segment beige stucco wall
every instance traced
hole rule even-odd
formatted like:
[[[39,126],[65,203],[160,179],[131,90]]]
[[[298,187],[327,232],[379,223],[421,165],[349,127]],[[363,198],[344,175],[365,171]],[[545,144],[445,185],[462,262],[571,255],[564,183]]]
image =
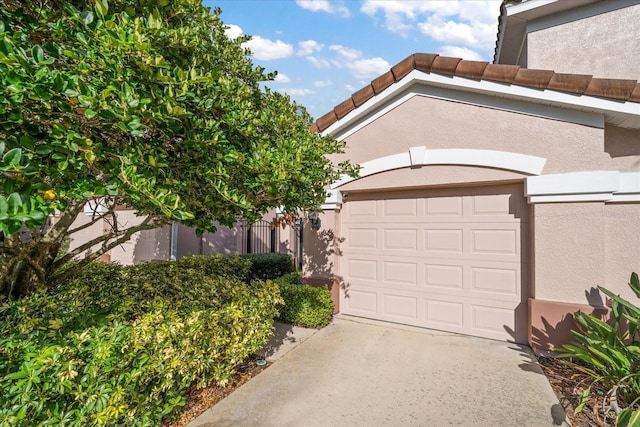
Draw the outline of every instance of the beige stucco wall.
[[[170,226],[166,226],[161,228],[141,231],[133,234],[130,240],[110,250],[111,262],[118,262],[124,265],[138,264],[143,262],[155,260],[165,260],[169,259],[170,251]],[[133,210],[119,210],[117,213],[118,225],[122,229],[138,225],[143,221],[144,217],[136,216]]]
[[[640,130],[634,130],[611,126],[605,126],[604,138],[605,138],[604,148],[607,158],[608,170],[631,171],[636,171],[640,170]]]
[[[312,277],[327,279],[332,278],[334,274],[339,273],[339,258],[336,254],[339,250],[340,241],[339,218],[338,212],[331,210],[327,210],[320,214],[321,226],[320,230],[313,230],[310,225],[309,221],[304,221],[303,236],[303,244],[304,248],[303,263],[303,275]]]
[[[421,96],[415,96],[403,104],[347,138],[347,154],[336,156],[335,160],[349,159],[353,162],[358,163],[402,152],[408,152],[409,147],[424,146],[428,149],[458,148],[500,150],[548,158],[543,173],[559,173],[580,170],[599,170],[605,168],[605,162],[611,158],[604,152],[603,129],[517,113]],[[481,180],[486,178],[488,172],[476,168]]]
[[[487,168],[466,166],[444,165],[433,165],[417,168],[402,168],[368,176],[348,183],[340,187],[340,191],[357,191],[375,189],[389,189],[431,186],[454,185],[477,183],[521,181],[526,175],[516,172]]]
[[[527,37],[527,68],[554,70],[561,73],[589,74],[599,77],[631,79],[640,80],[640,45],[637,38],[640,33],[640,5],[634,5],[607,13],[590,17],[529,33]]]
[[[72,234],[70,237],[69,250],[73,250],[82,245],[102,235],[104,226],[102,220],[99,220],[89,227]],[[91,215],[87,215],[83,213],[80,213],[70,228],[72,230],[87,224],[92,220]],[[77,257],[79,258],[83,258],[84,254]],[[95,251],[96,248],[91,248]]]
[[[232,228],[216,224],[217,230],[215,233],[204,233],[202,237],[202,254],[208,255],[211,254],[216,254],[235,255],[243,253],[246,236],[245,223],[239,222]]]
[[[595,289],[600,285],[629,298],[636,299],[627,284],[631,272],[640,270],[640,204],[607,204],[594,202],[587,203],[539,204],[534,206],[535,218],[535,282],[534,297],[539,299],[581,304],[602,305],[603,301]]]

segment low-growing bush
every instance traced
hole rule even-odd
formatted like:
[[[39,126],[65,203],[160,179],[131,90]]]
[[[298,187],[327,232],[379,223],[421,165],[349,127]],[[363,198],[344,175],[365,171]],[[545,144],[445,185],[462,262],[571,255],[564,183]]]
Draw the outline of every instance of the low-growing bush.
[[[225,384],[231,377],[234,367],[262,346],[272,333],[274,319],[281,301],[277,284],[257,281],[247,285],[234,278],[216,278],[178,263],[150,263],[132,267],[123,267],[113,264],[93,264],[77,277],[48,293],[38,293],[0,307],[0,426],[64,425],[158,425],[163,417],[176,415],[185,403],[185,390],[193,384],[201,386],[214,382]]]
[[[280,293],[284,302],[279,308],[279,320],[299,326],[316,328],[325,326],[329,324],[332,318],[334,306],[330,291],[326,288],[313,287],[301,284],[299,273],[291,273],[280,278],[275,281],[278,285],[280,289]]]
[[[252,265],[251,258],[238,256],[218,255],[195,255],[182,258],[176,262],[180,265],[196,269],[210,276],[217,276],[245,280],[249,276]]]
[[[246,254],[241,256],[241,257],[250,261],[251,265],[247,280],[249,282],[253,280],[271,280],[276,279],[294,271],[294,268],[292,259],[289,255],[277,253],[258,253],[254,254]]]

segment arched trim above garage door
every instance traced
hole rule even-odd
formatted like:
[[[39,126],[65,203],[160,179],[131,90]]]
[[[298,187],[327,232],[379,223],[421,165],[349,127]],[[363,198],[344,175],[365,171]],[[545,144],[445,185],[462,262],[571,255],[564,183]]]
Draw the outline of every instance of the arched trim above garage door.
[[[424,147],[411,147],[409,151],[379,158],[362,163],[359,177],[353,178],[345,175],[332,185],[330,189],[335,189],[349,182],[375,174],[391,170],[408,167],[418,167],[428,165],[459,165],[485,167],[509,170],[532,175],[540,175],[546,162],[545,158],[503,151],[472,149],[428,149]]]

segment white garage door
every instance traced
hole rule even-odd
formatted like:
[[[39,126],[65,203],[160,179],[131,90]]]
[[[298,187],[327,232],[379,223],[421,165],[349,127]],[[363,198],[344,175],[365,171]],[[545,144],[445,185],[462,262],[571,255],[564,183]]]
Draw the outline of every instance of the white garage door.
[[[502,340],[526,342],[527,254],[522,252],[526,246],[528,208],[521,185],[367,193],[351,193],[343,205],[341,233],[345,240],[339,244],[343,255],[340,264],[344,282],[340,309],[342,313],[352,315]]]

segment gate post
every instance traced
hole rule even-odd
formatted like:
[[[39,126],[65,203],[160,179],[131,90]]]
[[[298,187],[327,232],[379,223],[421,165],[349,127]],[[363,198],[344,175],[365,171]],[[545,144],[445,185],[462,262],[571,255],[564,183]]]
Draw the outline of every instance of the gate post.
[[[270,225],[270,252],[274,253],[277,252],[276,247],[276,228],[271,222]]]
[[[252,225],[249,223],[247,227],[247,254],[248,254],[252,253],[251,234]]]

